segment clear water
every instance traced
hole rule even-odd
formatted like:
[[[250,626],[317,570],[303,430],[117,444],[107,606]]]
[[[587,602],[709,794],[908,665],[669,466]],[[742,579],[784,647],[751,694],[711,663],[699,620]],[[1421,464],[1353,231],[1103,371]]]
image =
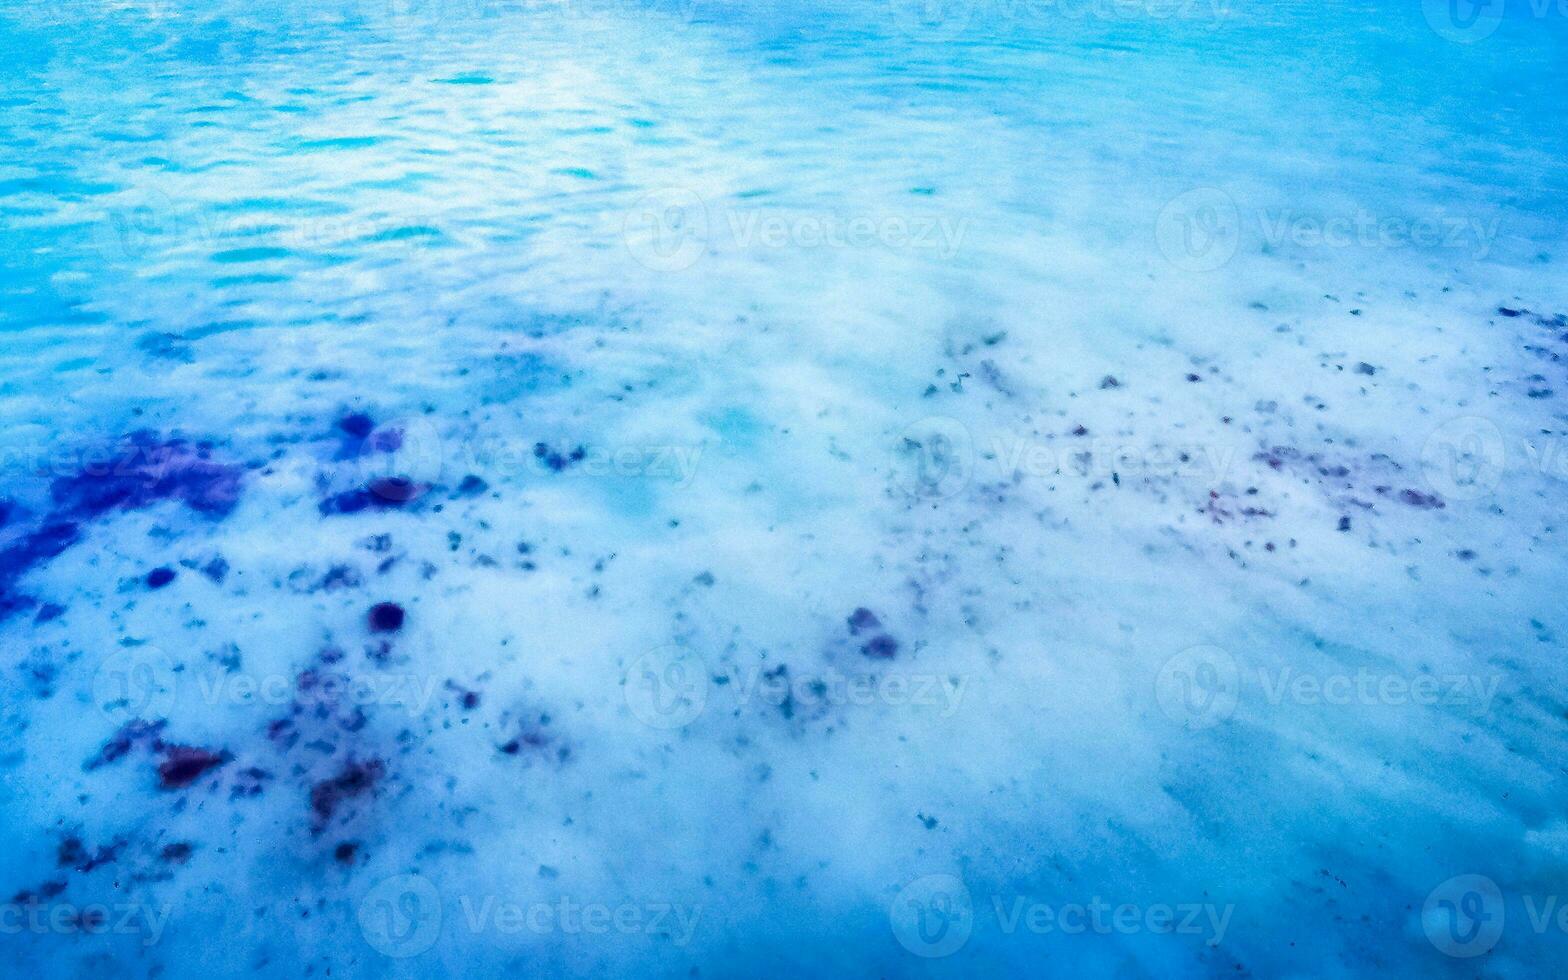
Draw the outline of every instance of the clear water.
[[[826,975],[1542,975],[1568,952],[1563,636],[1565,425],[1568,11],[1540,0],[1479,8],[1410,2],[537,2],[434,0],[6,3],[0,13],[0,397],[4,820],[2,954],[14,975]],[[178,479],[232,465],[237,498],[228,506]],[[406,611],[399,628],[373,632],[367,610],[388,601]],[[199,465],[173,438],[213,443]]]

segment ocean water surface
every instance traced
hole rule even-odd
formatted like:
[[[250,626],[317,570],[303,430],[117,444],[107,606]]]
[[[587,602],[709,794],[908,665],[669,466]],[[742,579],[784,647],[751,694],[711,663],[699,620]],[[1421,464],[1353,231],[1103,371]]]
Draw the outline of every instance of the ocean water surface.
[[[0,964],[14,977],[877,976],[1546,976],[1568,958],[1568,530],[1568,6],[1546,0],[760,0],[0,0],[0,827]]]

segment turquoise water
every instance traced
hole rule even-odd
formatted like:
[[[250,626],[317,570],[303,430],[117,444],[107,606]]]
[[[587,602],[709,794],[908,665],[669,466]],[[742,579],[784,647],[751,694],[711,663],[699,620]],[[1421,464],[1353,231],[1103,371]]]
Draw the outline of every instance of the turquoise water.
[[[667,975],[1542,975],[1568,952],[1562,573],[1568,335],[1568,9],[1553,3],[994,0],[823,2],[396,0],[0,3],[0,648],[4,657],[4,957],[19,975]]]

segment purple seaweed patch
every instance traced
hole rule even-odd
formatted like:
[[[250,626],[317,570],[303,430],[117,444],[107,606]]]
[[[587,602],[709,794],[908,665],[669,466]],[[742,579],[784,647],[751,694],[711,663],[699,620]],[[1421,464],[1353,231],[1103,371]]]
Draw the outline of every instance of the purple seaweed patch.
[[[214,516],[226,516],[237,503],[241,487],[242,467],[215,461],[211,442],[192,442],[179,438],[163,439],[149,431],[140,431],[127,437],[121,454],[112,460],[87,464],[79,473],[54,480],[50,490],[57,514],[87,519],[112,511],[140,509],[163,500],[179,500],[196,512]]]
[[[310,794],[310,803],[318,828],[331,821],[344,802],[371,792],[385,774],[385,765],[381,760],[373,759],[365,762],[349,760],[337,775],[313,784]]]
[[[203,748],[186,746],[168,746],[166,758],[158,767],[161,789],[176,789],[188,786],[210,771],[223,765],[232,760],[232,756],[226,752],[214,752]]]

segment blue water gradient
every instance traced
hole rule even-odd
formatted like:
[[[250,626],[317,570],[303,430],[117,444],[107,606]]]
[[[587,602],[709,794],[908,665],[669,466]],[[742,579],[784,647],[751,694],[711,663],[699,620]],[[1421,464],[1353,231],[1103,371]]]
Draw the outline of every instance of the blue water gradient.
[[[510,0],[0,0],[0,822],[0,972],[20,977],[871,976],[1550,976],[1568,962],[1568,615],[1562,502],[1568,489],[1568,6],[1556,0]]]

